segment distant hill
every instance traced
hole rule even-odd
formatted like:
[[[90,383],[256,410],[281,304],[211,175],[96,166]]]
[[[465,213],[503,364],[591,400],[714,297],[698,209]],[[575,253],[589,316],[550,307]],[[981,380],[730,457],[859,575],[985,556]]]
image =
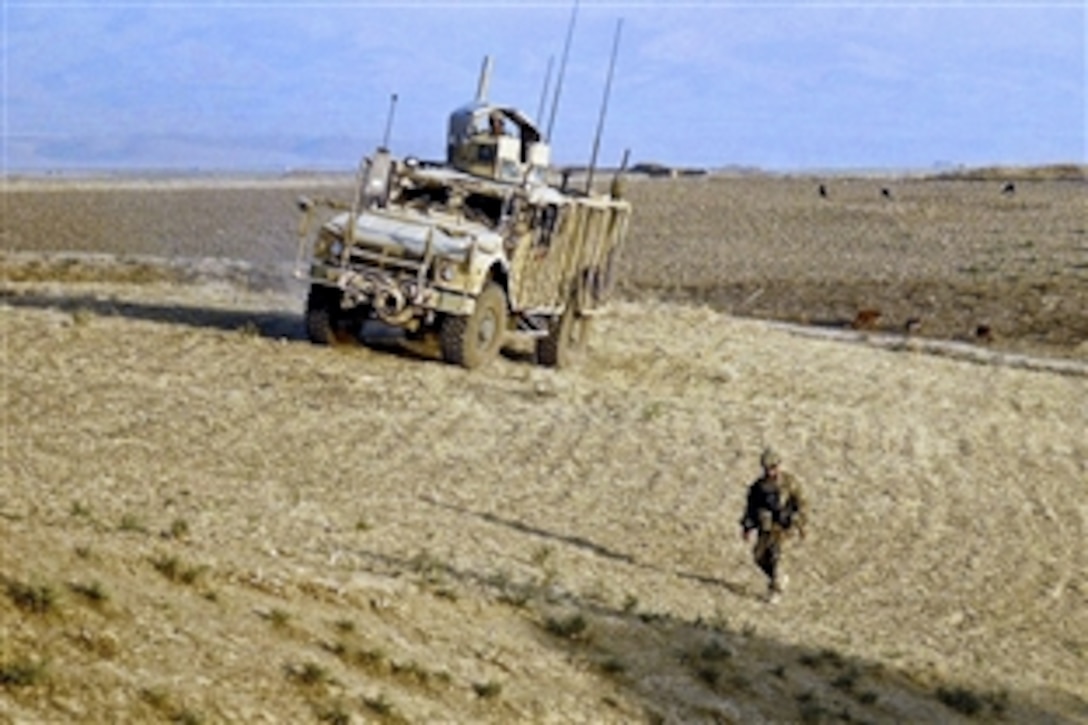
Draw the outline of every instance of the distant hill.
[[[1035,166],[992,166],[972,168],[962,168],[935,174],[932,178],[945,179],[988,181],[1021,180],[1026,181],[1088,181],[1088,165],[1071,164],[1055,164]]]

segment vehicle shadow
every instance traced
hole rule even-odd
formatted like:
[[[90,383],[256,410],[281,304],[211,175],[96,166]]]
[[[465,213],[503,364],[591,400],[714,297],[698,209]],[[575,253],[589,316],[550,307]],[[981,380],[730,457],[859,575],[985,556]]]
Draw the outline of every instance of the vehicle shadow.
[[[297,341],[305,340],[301,314],[287,312],[242,310],[213,307],[149,303],[103,298],[92,295],[54,295],[39,293],[14,293],[8,290],[0,290],[0,304],[18,308],[53,309],[72,314],[88,313],[105,317],[120,317],[128,319],[226,331],[248,331],[261,337]]]
[[[107,298],[90,294],[72,295],[24,292],[0,289],[0,305],[45,310],[51,309],[73,315],[87,314],[215,330],[244,332],[262,338],[300,342],[308,342],[302,312],[245,310],[214,307],[155,303]],[[415,360],[430,361],[441,360],[441,353],[434,339],[415,340],[408,337],[399,329],[371,319],[363,327],[355,344],[384,353]],[[531,350],[503,349],[505,359],[526,364],[535,364],[535,355]]]

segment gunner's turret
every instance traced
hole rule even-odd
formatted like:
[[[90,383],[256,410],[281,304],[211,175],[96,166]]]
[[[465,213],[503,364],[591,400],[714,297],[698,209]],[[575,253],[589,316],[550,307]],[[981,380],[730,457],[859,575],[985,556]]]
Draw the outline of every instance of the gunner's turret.
[[[457,169],[476,176],[517,183],[526,182],[543,182],[546,170],[550,162],[550,148],[531,119],[516,108],[493,105],[486,98],[490,75],[490,58],[485,58],[479,82],[476,100],[454,111],[449,118],[447,149],[447,162]]]

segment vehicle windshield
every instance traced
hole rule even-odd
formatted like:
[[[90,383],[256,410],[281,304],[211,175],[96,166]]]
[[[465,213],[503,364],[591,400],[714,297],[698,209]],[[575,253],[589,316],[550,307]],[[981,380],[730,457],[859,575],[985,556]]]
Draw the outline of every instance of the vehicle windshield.
[[[504,198],[478,192],[469,192],[444,185],[422,185],[402,189],[397,202],[407,207],[420,210],[438,210],[446,213],[462,215],[465,219],[485,225],[492,229],[498,229],[503,217]]]

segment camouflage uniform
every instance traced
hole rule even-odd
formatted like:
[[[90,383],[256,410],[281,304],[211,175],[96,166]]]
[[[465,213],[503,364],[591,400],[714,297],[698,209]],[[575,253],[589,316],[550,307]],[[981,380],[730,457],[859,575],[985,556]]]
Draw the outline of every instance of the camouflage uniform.
[[[797,531],[803,539],[807,507],[800,484],[794,476],[778,469],[782,459],[769,447],[761,456],[763,475],[749,486],[745,511],[741,523],[743,535],[747,540],[752,531],[758,532],[753,552],[753,560],[769,579],[768,598],[775,602],[783,590],[787,578],[782,569],[782,554],[785,541],[792,531]]]

